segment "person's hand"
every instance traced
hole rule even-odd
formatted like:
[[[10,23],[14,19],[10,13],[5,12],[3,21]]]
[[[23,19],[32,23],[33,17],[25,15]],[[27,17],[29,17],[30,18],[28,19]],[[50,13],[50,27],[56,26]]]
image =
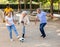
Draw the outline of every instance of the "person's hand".
[[[10,25],[11,25],[11,23],[7,23]]]
[[[16,22],[17,21],[13,20],[14,24],[16,24]]]
[[[27,23],[23,23],[26,25],[27,25]]]
[[[37,23],[38,22],[35,22],[35,26]]]
[[[14,20],[14,25],[16,25],[16,22]]]
[[[16,22],[13,23],[16,24]]]

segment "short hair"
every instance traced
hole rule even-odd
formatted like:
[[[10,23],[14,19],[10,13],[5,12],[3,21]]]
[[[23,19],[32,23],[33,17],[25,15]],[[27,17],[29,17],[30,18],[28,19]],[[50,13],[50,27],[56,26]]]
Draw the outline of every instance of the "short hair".
[[[23,11],[22,14],[27,14],[27,11]]]
[[[36,9],[41,11],[41,8],[38,8]]]
[[[9,7],[10,5],[9,4],[5,5]]]

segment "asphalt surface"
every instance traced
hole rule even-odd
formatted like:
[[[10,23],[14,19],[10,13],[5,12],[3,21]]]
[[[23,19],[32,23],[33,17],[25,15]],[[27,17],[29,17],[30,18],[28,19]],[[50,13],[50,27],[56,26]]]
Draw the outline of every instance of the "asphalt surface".
[[[39,21],[35,26],[34,22],[31,22],[30,25],[27,25],[26,28],[25,41],[23,43],[19,41],[16,37],[14,31],[13,33],[13,37],[14,41],[12,43],[9,38],[9,33],[4,23],[0,23],[0,47],[60,47],[60,21],[49,21],[46,26],[45,29],[45,31],[47,35],[47,37],[45,38],[40,37],[41,34],[39,30]],[[22,25],[20,25],[16,24],[16,27],[19,33],[20,38],[22,34]]]

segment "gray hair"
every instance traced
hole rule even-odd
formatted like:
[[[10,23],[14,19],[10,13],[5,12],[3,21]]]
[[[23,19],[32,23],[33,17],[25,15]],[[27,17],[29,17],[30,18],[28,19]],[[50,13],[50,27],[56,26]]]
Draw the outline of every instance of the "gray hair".
[[[41,8],[38,8],[36,9],[41,11]]]
[[[22,14],[27,14],[27,11],[23,11]]]

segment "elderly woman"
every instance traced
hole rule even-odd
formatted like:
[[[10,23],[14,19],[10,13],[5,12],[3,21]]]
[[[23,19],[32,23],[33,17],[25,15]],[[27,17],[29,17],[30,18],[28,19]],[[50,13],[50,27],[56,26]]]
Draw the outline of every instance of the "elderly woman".
[[[22,30],[23,28],[22,33],[22,38],[24,38],[25,34],[25,27],[28,23],[29,25],[30,20],[29,22],[29,19],[27,15],[27,12],[25,11],[23,11],[20,16],[20,21],[19,21],[22,25],[23,26]]]

